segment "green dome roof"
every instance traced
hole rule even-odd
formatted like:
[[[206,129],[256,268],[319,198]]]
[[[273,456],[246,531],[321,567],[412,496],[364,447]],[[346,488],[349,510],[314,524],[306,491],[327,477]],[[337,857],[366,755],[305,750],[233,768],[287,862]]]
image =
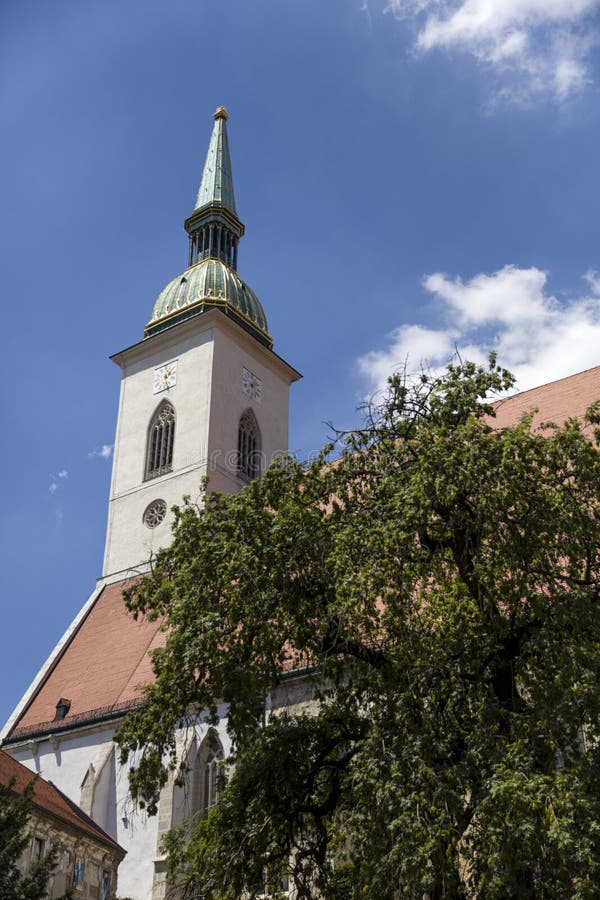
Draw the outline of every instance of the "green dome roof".
[[[225,262],[218,258],[208,258],[190,267],[182,274],[173,279],[160,293],[154,305],[151,318],[145,330],[145,336],[148,337],[170,326],[210,308],[220,308],[268,347],[272,347],[272,340],[269,335],[267,321],[262,305],[256,295]]]

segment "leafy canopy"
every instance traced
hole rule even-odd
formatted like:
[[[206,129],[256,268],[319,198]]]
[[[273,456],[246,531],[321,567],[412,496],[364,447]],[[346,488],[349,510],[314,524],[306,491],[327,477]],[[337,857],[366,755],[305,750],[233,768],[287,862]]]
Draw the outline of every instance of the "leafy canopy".
[[[267,871],[273,893],[286,873],[301,897],[354,898],[529,897],[597,897],[600,884],[600,486],[599,415],[532,432],[530,414],[511,428],[495,431],[489,398],[510,388],[514,379],[491,358],[488,369],[468,363],[451,365],[442,377],[423,375],[416,384],[394,375],[384,404],[371,412],[365,428],[346,436],[340,459],[326,465],[326,451],[308,467],[286,458],[235,495],[208,494],[201,510],[188,502],[176,511],[173,544],[158,555],[151,573],[128,593],[133,613],[165,618],[167,645],[153,653],[156,682],[147,689],[144,706],[129,717],[119,736],[123,759],[135,758],[130,789],[153,812],[169,769],[178,767],[175,738],[185,713],[215,721],[220,700],[229,706],[228,728],[235,748],[229,782],[216,809],[168,835],[171,871],[194,897],[225,900],[256,895]]]

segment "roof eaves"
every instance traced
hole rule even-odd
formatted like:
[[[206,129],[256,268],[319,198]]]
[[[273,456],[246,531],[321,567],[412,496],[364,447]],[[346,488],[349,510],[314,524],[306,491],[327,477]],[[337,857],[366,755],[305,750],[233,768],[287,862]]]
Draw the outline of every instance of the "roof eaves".
[[[127,712],[140,706],[143,701],[140,697],[76,714],[59,721],[53,720],[14,728],[4,740],[1,746],[8,746],[24,740],[39,739],[52,734],[71,731],[83,726],[94,725],[121,717]]]

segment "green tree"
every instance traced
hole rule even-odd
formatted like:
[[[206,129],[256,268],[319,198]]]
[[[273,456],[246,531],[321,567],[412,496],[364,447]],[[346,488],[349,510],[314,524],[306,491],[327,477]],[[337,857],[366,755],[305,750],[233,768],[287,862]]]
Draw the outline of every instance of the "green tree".
[[[48,883],[57,866],[59,849],[56,843],[52,844],[43,858],[35,863],[26,875],[22,875],[17,865],[30,841],[29,821],[33,805],[34,778],[19,794],[13,791],[14,779],[7,784],[0,783],[0,900],[43,900],[49,896]],[[61,899],[68,900],[72,896],[70,892]]]
[[[366,427],[346,437],[340,459],[326,465],[326,453],[308,467],[286,459],[235,495],[209,494],[201,510],[188,502],[176,511],[173,546],[159,553],[150,574],[129,591],[128,602],[133,613],[165,618],[167,645],[153,653],[156,682],[147,689],[144,705],[127,720],[119,737],[123,759],[135,758],[130,780],[133,796],[153,811],[169,769],[178,767],[174,735],[197,713],[215,723],[219,700],[229,704],[228,727],[234,746],[230,779],[215,810],[168,835],[171,877],[186,885],[190,896],[224,900],[255,895],[266,870],[275,886],[287,872],[300,897],[351,898],[591,898],[600,896],[600,436],[598,408],[585,419],[532,432],[530,415],[506,430],[494,430],[490,398],[509,389],[514,380],[491,359],[489,368],[455,363],[441,378],[425,375],[415,384],[395,375],[382,408],[371,410]]]

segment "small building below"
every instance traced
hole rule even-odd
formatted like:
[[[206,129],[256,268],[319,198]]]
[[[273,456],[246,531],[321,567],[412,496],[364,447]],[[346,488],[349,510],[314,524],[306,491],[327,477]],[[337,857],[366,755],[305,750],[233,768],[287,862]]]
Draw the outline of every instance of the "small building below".
[[[23,874],[27,874],[36,862],[46,854],[54,842],[59,848],[57,867],[48,884],[50,898],[61,897],[72,886],[78,900],[116,900],[117,868],[125,855],[125,850],[52,783],[38,776],[0,749],[0,784],[11,785],[14,792],[19,795],[33,780],[33,806],[29,824],[29,841],[19,866]]]

